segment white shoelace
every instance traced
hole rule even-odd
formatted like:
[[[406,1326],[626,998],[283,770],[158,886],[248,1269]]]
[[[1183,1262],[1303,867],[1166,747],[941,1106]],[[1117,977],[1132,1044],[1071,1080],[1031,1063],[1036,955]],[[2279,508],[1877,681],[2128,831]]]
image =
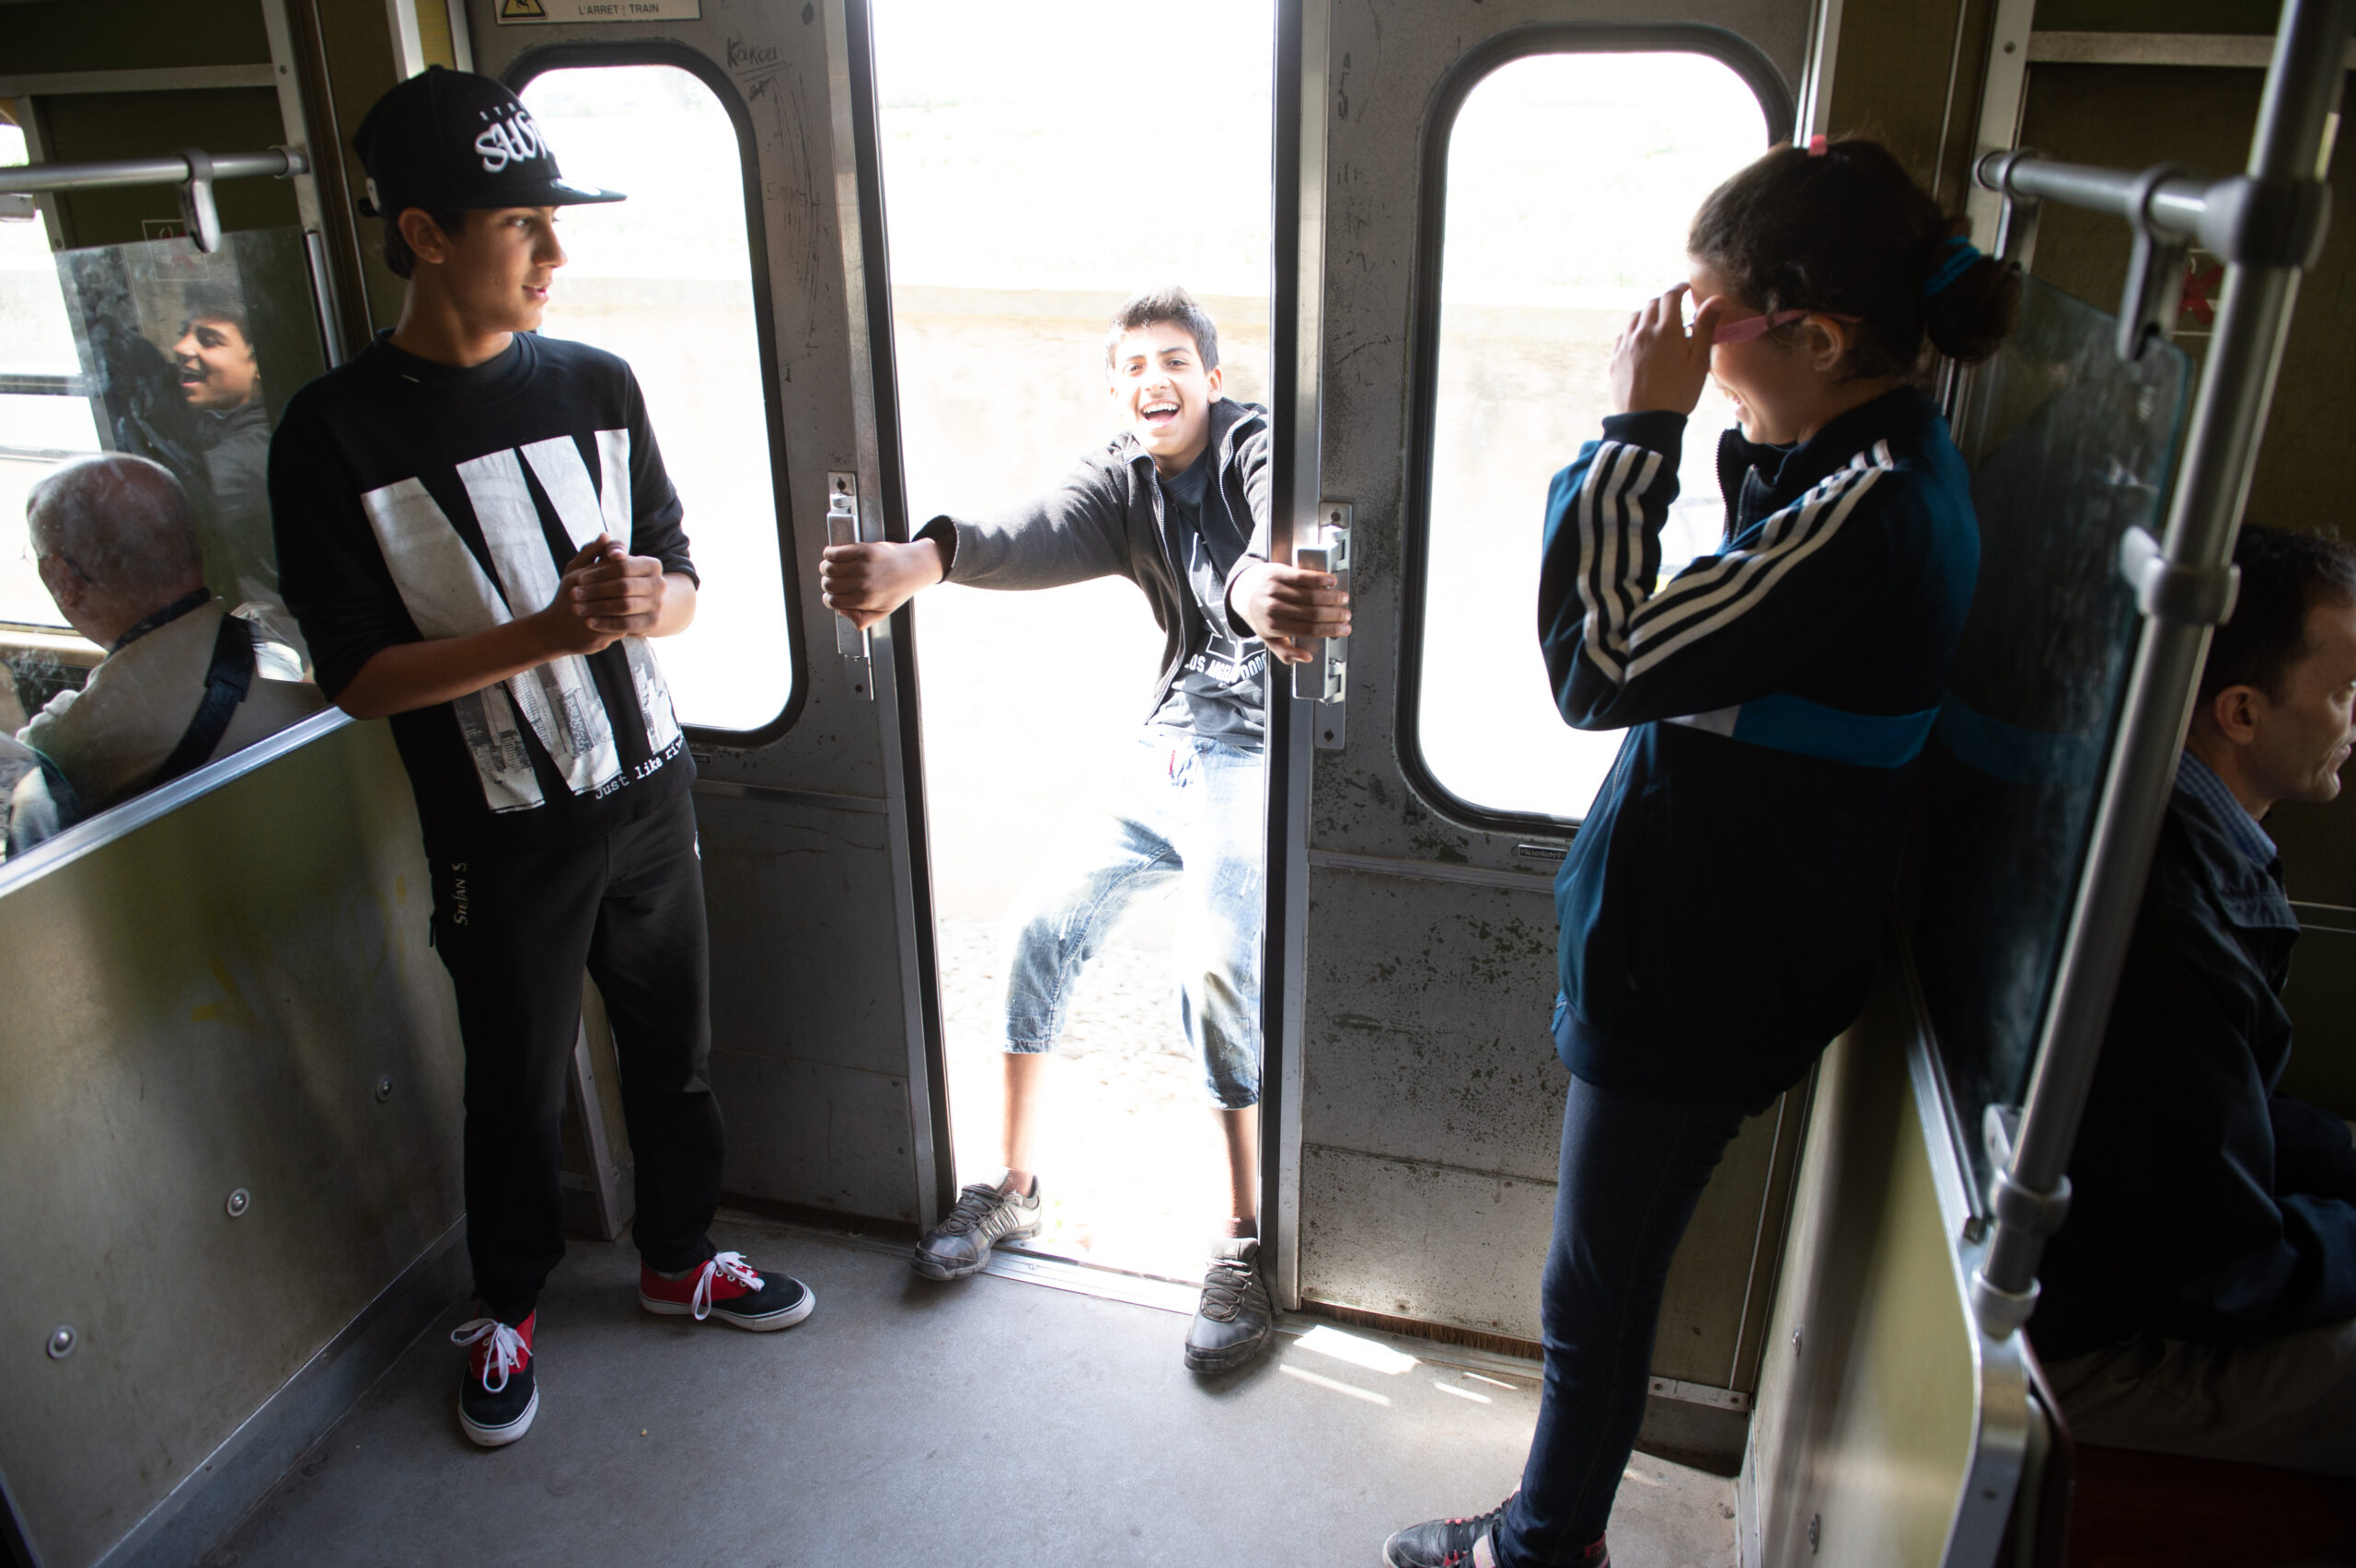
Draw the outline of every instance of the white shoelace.
[[[482,1386],[488,1393],[498,1393],[505,1388],[511,1372],[522,1366],[528,1354],[517,1331],[493,1318],[480,1318],[462,1324],[451,1333],[452,1343],[468,1348],[488,1338],[490,1343],[482,1376]],[[499,1380],[495,1383],[491,1380],[494,1371]]]
[[[704,1320],[711,1311],[713,1285],[716,1277],[723,1277],[756,1292],[763,1286],[761,1277],[746,1264],[741,1253],[734,1251],[722,1251],[708,1261],[699,1273],[691,1298],[691,1309],[694,1319],[699,1321]]]

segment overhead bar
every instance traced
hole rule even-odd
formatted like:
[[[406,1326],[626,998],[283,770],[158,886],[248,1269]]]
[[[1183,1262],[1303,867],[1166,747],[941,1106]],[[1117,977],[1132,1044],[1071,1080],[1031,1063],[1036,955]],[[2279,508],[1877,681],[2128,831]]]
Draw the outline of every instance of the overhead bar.
[[[1970,1286],[1975,1316],[1992,1337],[2007,1336],[2033,1313],[2043,1241],[2065,1218],[2070,1197],[2066,1171],[2131,938],[2213,620],[2227,613],[2229,592],[2223,591],[2301,272],[2320,242],[2321,211],[2310,249],[2227,259],[2219,310],[2198,389],[2158,557],[2130,546],[2145,619],[2109,766],[2016,1140],[1991,1185],[1996,1228]],[[2356,0],[2285,0],[2264,90],[2246,180],[2293,213],[2312,200],[2297,188],[2316,185],[2321,140],[2339,87]],[[2117,212],[2121,190],[2144,186],[2140,220],[2157,224],[2159,195],[2173,180],[2059,165],[2069,172],[2042,181],[2042,198]],[[1988,187],[2029,194],[2046,160],[2023,153],[1995,172],[1975,170]],[[2201,196],[2204,219],[2213,203],[2214,184]]]
[[[199,168],[186,151],[153,157],[73,163],[41,163],[0,168],[0,194],[52,192],[160,184],[181,184],[197,176]],[[209,178],[215,179],[265,176],[288,178],[311,171],[307,154],[297,148],[278,145],[266,152],[213,156],[209,159]]]
[[[265,153],[212,156],[193,147],[158,157],[78,163],[44,163],[0,168],[0,196],[160,184],[177,185],[188,239],[201,253],[217,250],[222,232],[212,190],[218,179],[263,176],[288,178],[310,172],[310,161],[301,149],[279,145]]]

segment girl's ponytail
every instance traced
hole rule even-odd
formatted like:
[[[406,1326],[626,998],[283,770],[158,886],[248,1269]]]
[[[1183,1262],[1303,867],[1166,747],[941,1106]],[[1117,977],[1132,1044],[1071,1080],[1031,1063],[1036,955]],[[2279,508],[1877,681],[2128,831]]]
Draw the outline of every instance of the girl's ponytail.
[[[2014,326],[2021,290],[2015,266],[1972,248],[1966,240],[1955,238],[1940,248],[1947,259],[1934,267],[1925,281],[1924,326],[1931,343],[1942,354],[1968,364],[1992,357]]]
[[[1801,147],[1778,146],[1725,182],[1697,212],[1689,237],[1688,252],[1720,274],[1748,303],[1767,314],[1802,308],[1854,317],[1861,324],[1844,371],[1851,378],[1911,374],[1920,368],[1926,338],[1940,352],[1968,363],[1989,357],[2011,329],[2018,305],[2019,281],[2012,265],[1976,252],[1956,236],[1960,223],[1944,213],[1880,142],[1858,135]]]

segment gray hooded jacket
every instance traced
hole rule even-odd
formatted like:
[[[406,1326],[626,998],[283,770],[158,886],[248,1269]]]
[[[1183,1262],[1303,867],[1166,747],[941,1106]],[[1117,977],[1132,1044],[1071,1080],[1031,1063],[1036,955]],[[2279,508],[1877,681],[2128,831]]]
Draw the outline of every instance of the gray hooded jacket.
[[[946,581],[993,590],[1037,590],[1111,575],[1126,576],[1144,591],[1166,641],[1149,715],[1160,709],[1190,653],[1204,645],[1208,631],[1245,643],[1257,634],[1227,613],[1227,593],[1236,577],[1268,552],[1270,426],[1264,407],[1222,398],[1210,407],[1210,450],[1217,462],[1204,502],[1206,536],[1211,536],[1211,509],[1220,506],[1251,543],[1220,581],[1187,581],[1186,552],[1171,539],[1151,457],[1126,430],[1050,490],[1001,515],[978,521],[945,514],[929,520],[916,536],[934,538],[950,557]]]

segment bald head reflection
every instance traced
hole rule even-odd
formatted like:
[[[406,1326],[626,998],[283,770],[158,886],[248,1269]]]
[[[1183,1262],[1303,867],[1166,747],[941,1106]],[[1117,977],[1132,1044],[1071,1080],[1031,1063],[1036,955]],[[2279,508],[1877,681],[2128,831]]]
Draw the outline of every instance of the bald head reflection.
[[[106,454],[66,464],[42,478],[29,493],[27,528],[43,582],[70,624],[90,640],[110,648],[131,626],[203,586],[203,562],[191,506],[179,483],[161,465],[125,454]]]

